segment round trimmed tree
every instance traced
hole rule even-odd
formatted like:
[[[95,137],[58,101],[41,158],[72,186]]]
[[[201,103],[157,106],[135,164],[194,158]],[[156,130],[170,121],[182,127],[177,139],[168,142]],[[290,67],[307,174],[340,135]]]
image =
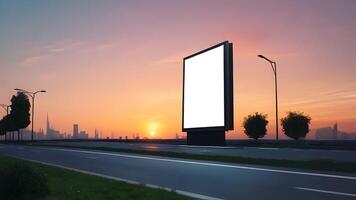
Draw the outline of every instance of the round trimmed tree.
[[[259,138],[263,138],[266,134],[267,133],[267,129],[266,127],[268,123],[267,116],[267,115],[260,113],[256,112],[256,113],[252,115],[248,115],[248,116],[244,118],[243,126],[245,130],[244,129],[244,133],[250,138],[254,138],[252,139],[258,140]]]
[[[301,138],[305,138],[307,134],[309,131],[309,125],[311,121],[311,117],[308,116],[301,112],[288,112],[288,115],[284,118],[281,119],[281,123],[282,125],[283,131],[287,136],[296,140],[300,139]]]

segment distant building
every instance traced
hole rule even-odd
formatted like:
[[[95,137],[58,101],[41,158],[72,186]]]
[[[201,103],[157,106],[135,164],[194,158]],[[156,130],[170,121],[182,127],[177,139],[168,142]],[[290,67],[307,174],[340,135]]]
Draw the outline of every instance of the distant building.
[[[78,137],[78,139],[88,139],[88,133],[87,135],[86,131],[80,131]]]
[[[134,132],[132,139],[137,140],[141,139],[140,138],[139,133],[135,134]]]
[[[88,133],[87,135],[86,131],[80,131],[79,133],[79,125],[77,124],[73,124],[73,128],[72,139],[88,139]]]
[[[25,130],[21,130],[21,133],[20,138],[24,140],[30,140],[31,138],[31,130],[27,129],[23,129]],[[34,137],[36,135],[35,131],[34,133]],[[16,140],[17,139],[17,135],[15,135]]]
[[[79,133],[79,128],[78,124],[73,124],[73,131],[72,138],[74,139],[78,139]]]
[[[94,132],[94,137],[95,139],[99,139],[99,134],[96,128]]]
[[[347,133],[345,132],[339,132],[339,138],[343,140],[356,140],[356,132]]]
[[[338,132],[338,127],[336,123],[333,127],[328,127],[320,128],[316,129],[315,136],[317,140],[337,140],[338,136],[337,138]]]
[[[64,135],[62,134],[58,131],[52,128],[50,124],[48,115],[47,113],[46,129],[46,139],[64,139]]]
[[[356,140],[356,132],[346,133],[348,132],[343,132],[338,130],[338,125],[337,123],[332,127],[327,127],[316,129],[315,135],[315,139],[320,140]]]
[[[47,139],[45,137],[44,130],[42,129],[40,129],[39,132],[38,131],[35,135],[36,140],[42,140]]]

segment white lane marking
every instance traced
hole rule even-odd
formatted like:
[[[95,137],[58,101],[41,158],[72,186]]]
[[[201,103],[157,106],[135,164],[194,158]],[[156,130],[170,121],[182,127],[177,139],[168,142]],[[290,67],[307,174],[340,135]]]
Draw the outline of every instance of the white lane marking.
[[[106,175],[88,171],[84,170],[76,169],[71,167],[67,167],[62,165],[49,163],[44,162],[30,159],[13,156],[19,159],[42,164],[50,166],[58,167],[60,168],[69,170],[82,173],[85,174],[92,175],[96,176],[113,180],[120,181],[130,184],[138,185],[142,185],[148,187],[156,189],[161,189],[170,192],[175,192],[181,195],[204,200],[222,200],[219,198],[217,198],[209,196],[199,194],[185,191],[178,190],[174,190],[170,188],[164,187],[159,186],[151,184],[143,184],[136,181],[120,178]]]
[[[140,183],[136,181],[124,179],[127,181],[124,181],[130,184],[139,185],[140,185]]]
[[[151,184],[144,184],[144,186],[156,189],[159,189],[164,190],[170,192],[175,192],[175,190],[165,187],[163,187]]]
[[[156,185],[150,184],[146,184],[147,187],[149,187],[157,189],[161,189],[161,187]]]
[[[299,187],[295,187],[295,189],[310,191],[315,192],[324,193],[338,195],[349,196],[356,197],[356,194],[349,193],[339,192],[332,191],[322,190],[310,188]]]
[[[257,149],[266,150],[278,150],[281,148],[270,148],[264,147],[260,147]]]
[[[192,197],[198,199],[214,200],[223,200],[219,198],[210,197],[206,197],[208,196],[193,193],[179,190],[176,190],[175,192],[182,195]]]
[[[204,146],[188,145],[177,145],[183,147],[198,148],[209,148],[224,149],[236,149],[236,147],[226,146]]]
[[[141,156],[124,154],[114,153],[101,152],[95,151],[89,151],[81,150],[67,149],[51,148],[47,148],[37,147],[39,148],[49,150],[65,151],[70,152],[86,153],[90,154],[105,155],[121,157],[132,158],[141,159],[152,160],[161,161],[172,162],[190,164],[202,165],[207,166],[222,167],[229,168],[242,169],[260,171],[270,172],[283,173],[300,175],[313,176],[332,178],[347,179],[352,180],[356,180],[356,177],[352,176],[348,176],[329,174],[315,173],[309,172],[305,172],[286,170],[271,169],[267,168],[251,167],[235,165],[212,163],[193,161],[183,160],[173,159],[163,158],[153,157]]]

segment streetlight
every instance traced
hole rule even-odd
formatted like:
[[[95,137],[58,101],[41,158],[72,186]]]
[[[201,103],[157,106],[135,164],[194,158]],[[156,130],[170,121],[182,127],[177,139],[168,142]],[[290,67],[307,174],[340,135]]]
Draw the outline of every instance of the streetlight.
[[[32,98],[32,121],[31,125],[32,123],[31,136],[31,141],[33,141],[34,127],[34,115],[35,99],[35,95],[38,93],[47,92],[44,90],[39,90],[35,92],[30,92],[22,89],[16,88],[14,89],[17,91],[22,92],[28,95]]]
[[[272,61],[264,56],[262,55],[258,55],[258,57],[266,60],[271,64],[272,69],[274,73],[275,81],[275,98],[276,114],[276,139],[278,142],[279,137],[278,136],[278,99],[277,82],[277,73],[276,62]]]

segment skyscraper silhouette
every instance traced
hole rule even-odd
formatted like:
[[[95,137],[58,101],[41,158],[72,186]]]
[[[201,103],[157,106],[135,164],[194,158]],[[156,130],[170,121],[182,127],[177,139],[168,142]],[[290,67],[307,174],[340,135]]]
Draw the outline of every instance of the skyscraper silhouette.
[[[79,130],[78,124],[73,124],[73,138],[76,139],[78,138]]]

